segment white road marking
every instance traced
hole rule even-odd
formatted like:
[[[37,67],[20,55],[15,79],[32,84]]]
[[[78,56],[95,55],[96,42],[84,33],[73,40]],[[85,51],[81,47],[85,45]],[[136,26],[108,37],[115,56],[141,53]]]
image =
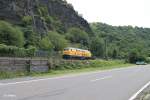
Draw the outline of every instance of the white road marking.
[[[17,96],[13,94],[4,94],[3,97],[6,98],[16,98]]]
[[[102,78],[91,80],[91,82],[94,82],[106,79],[112,78],[112,76],[107,76]]]
[[[150,81],[145,85],[136,93],[128,100],[133,100],[145,89],[150,85]]]
[[[11,83],[1,83],[0,86],[5,86],[12,85],[21,84],[25,84],[34,82],[43,81],[54,79],[58,79],[56,78],[47,78],[43,79],[39,79],[35,80],[23,81]]]

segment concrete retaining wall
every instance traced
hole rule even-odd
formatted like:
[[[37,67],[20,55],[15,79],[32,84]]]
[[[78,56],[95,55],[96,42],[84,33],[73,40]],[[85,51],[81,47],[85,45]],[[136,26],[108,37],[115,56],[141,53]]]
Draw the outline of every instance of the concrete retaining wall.
[[[49,70],[48,61],[49,60],[42,60],[28,59],[15,59],[11,58],[7,59],[2,59],[1,57],[0,62],[0,71],[10,71],[15,72],[20,71],[24,71],[39,72],[47,72]]]

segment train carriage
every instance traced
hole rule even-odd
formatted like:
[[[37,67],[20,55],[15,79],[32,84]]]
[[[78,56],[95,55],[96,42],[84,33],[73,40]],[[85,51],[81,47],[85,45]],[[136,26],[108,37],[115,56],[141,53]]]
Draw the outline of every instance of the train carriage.
[[[63,58],[66,59],[81,59],[79,60],[91,59],[92,57],[92,55],[90,51],[88,50],[81,49],[69,47],[67,49],[66,47],[63,51]]]

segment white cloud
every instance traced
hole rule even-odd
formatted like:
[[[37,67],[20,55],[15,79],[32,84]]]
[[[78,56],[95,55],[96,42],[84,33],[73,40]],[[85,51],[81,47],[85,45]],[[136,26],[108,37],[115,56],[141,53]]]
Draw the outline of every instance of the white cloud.
[[[88,20],[90,22],[102,22],[107,23],[113,25],[131,25],[135,26],[150,27],[150,8],[149,3],[150,5],[150,0],[66,0],[70,3],[72,3],[75,9],[76,10],[80,13],[78,14],[82,14],[84,18]]]

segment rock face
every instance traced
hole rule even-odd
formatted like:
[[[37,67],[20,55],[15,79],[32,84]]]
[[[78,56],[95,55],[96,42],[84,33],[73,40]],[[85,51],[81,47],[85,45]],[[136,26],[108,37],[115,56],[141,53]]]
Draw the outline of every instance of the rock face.
[[[48,23],[44,21],[43,21],[42,17],[38,12],[38,8],[42,6],[48,10],[47,16],[51,16],[57,18],[62,23],[62,27],[63,25],[65,32],[68,28],[73,27],[78,27],[84,30],[89,33],[93,33],[92,32],[89,26],[89,25],[86,20],[85,20],[77,14],[77,13],[73,8],[71,5],[67,4],[67,2],[62,0],[0,0],[0,20],[6,20],[14,24],[20,24],[23,16],[31,16],[33,20],[32,25],[36,31],[40,33],[44,33],[48,30],[49,30],[53,29],[50,27],[52,23]]]

